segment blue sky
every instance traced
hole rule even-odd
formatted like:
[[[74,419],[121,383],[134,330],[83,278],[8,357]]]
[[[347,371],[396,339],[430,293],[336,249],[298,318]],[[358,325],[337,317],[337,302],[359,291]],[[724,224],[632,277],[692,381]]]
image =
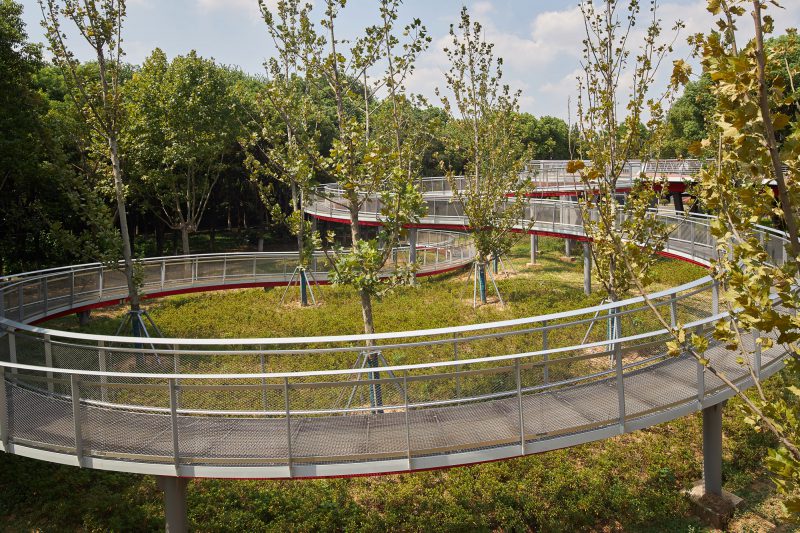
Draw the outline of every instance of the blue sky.
[[[486,26],[486,37],[496,43],[496,53],[504,58],[506,80],[514,88],[522,90],[521,109],[535,114],[567,117],[567,101],[571,95],[574,110],[576,77],[579,66],[583,28],[576,0],[540,1],[536,0],[405,0],[399,19],[403,22],[419,16],[434,39],[430,49],[421,57],[414,77],[408,84],[410,89],[426,96],[434,103],[438,103],[433,89],[443,86],[447,65],[442,48],[446,43],[449,24],[456,22],[461,5],[466,3],[474,16]],[[128,17],[124,34],[128,62],[139,63],[156,47],[160,47],[171,57],[195,50],[202,55],[255,74],[263,72],[262,63],[272,52],[263,22],[258,15],[257,0],[128,0]],[[688,47],[684,44],[686,35],[709,30],[714,20],[705,10],[706,0],[661,0],[660,15],[666,27],[671,27],[679,17],[687,26],[676,50],[675,58],[689,56]],[[361,28],[374,22],[377,12],[374,0],[350,0],[341,18],[342,32],[356,36]],[[800,26],[800,0],[783,0],[788,9],[773,12],[778,31]],[[42,42],[41,15],[36,0],[22,0],[30,39]],[[79,57],[89,59],[87,51],[76,46]],[[664,68],[661,82],[667,77],[669,68]],[[741,25],[746,29],[747,17]]]

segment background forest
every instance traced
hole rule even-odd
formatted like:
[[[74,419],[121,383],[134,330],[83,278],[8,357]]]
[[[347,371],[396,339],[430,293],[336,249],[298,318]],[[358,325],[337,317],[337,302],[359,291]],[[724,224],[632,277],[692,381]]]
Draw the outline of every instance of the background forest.
[[[291,234],[273,210],[275,204],[289,214],[290,186],[264,173],[256,173],[244,163],[252,150],[251,138],[264,124],[254,122],[263,115],[263,95],[269,84],[266,77],[256,77],[194,54],[170,58],[157,48],[142,65],[126,65],[121,75],[124,109],[121,148],[126,176],[129,228],[136,257],[219,250],[223,247],[259,247],[263,241],[282,247],[290,246]],[[29,42],[21,16],[22,6],[10,0],[0,1],[0,116],[0,275],[58,265],[117,258],[119,246],[112,178],[100,139],[87,128],[58,68],[46,62],[40,45]],[[705,76],[691,82],[668,113],[668,134],[661,157],[687,157],[690,145],[706,137],[706,117],[715,104]],[[520,113],[513,133],[533,159],[567,159],[581,156],[577,131],[560,118]],[[419,124],[433,125],[423,159],[422,175],[443,175],[443,167],[459,174],[465,163],[458,153],[447,149],[444,142],[455,125],[441,107],[410,101]],[[317,117],[321,153],[329,151],[335,135],[335,106],[332,95],[323,95],[326,113]],[[800,66],[800,48],[795,37],[783,36],[771,40],[767,46],[790,45],[792,63]],[[81,64],[84,76],[97,76],[95,62]],[[281,143],[280,135],[262,135],[259,143]],[[272,126],[279,132],[283,126],[276,113]],[[353,80],[354,91],[362,90],[359,80]]]

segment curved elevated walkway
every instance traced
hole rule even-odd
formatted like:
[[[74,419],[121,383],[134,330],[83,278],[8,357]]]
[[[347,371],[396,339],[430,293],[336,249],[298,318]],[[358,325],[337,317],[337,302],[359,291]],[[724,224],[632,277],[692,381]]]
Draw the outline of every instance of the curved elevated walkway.
[[[665,333],[641,298],[545,316],[429,330],[301,338],[233,339],[140,339],[72,333],[32,326],[32,322],[74,310],[117,303],[123,293],[121,276],[100,265],[86,265],[3,278],[1,288],[3,317],[0,321],[0,448],[5,452],[92,468],[175,476],[274,478],[364,475],[445,467],[511,457],[593,441],[667,421],[724,401],[733,394],[689,356],[669,357],[664,349]],[[260,270],[260,254],[145,259],[145,294],[154,295],[258,284],[287,283],[286,273]],[[707,336],[721,313],[717,285],[708,277],[649,296],[666,318]],[[674,226],[665,254],[704,265],[714,252],[706,217],[653,213]],[[581,238],[580,218],[574,203],[529,199],[535,231]],[[713,341],[706,356],[741,387],[752,386],[748,369],[736,363],[736,356]],[[754,353],[750,365],[763,378],[782,368],[783,346]],[[762,236],[776,263],[783,261],[783,234],[763,227]],[[439,227],[464,226],[463,217],[434,210],[425,223]],[[440,252],[451,267],[471,260],[468,245],[458,257],[454,240],[449,253]],[[338,217],[336,202],[315,204],[310,211],[317,216]],[[609,340],[605,331],[610,320],[620,322],[623,337]],[[364,344],[369,338],[377,345],[365,354]],[[312,359],[315,371],[296,371],[308,365]],[[379,364],[365,364],[380,352]],[[372,223],[381,222],[374,208]],[[325,268],[314,268],[322,279]]]

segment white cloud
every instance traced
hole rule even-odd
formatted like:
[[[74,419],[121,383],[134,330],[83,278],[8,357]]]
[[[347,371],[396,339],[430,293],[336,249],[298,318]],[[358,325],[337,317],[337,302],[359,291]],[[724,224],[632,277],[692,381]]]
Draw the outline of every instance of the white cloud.
[[[472,8],[472,12],[478,17],[482,17],[494,11],[494,5],[489,1],[479,1],[474,4]]]
[[[258,0],[196,0],[196,4],[202,12],[208,13],[222,11],[230,12],[235,11],[245,12],[248,16],[260,17]],[[277,0],[267,0],[266,4],[270,9],[274,9],[277,4]]]

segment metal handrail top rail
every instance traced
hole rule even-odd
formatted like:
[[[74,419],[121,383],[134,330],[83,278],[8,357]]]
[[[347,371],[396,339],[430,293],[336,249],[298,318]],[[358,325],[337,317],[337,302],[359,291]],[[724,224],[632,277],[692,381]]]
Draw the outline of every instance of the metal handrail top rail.
[[[0,367],[41,372],[49,372],[72,375],[101,376],[123,378],[170,379],[196,379],[200,380],[227,379],[298,378],[324,376],[364,374],[366,370],[359,368],[351,368],[290,372],[225,374],[139,373],[71,369],[7,362],[0,360]],[[437,361],[400,365],[371,367],[368,372],[398,372],[412,370],[466,366],[472,364],[511,361],[527,358],[606,346],[611,342],[619,344],[660,336],[669,333],[669,329],[662,328],[643,333],[617,338],[612,341],[604,340],[551,349],[466,359]],[[684,324],[684,328],[693,328],[715,322],[729,316],[728,311],[717,314]],[[149,350],[144,348],[136,350],[146,354]]]
[[[205,346],[234,345],[271,345],[337,343],[386,340],[430,336],[438,336],[450,334],[506,328],[540,322],[557,320],[605,311],[644,302],[646,297],[636,296],[627,299],[589,307],[536,316],[481,323],[437,328],[367,334],[296,337],[210,339],[168,338],[151,337],[147,339],[147,344],[161,344],[165,345],[186,344]],[[8,328],[55,337],[92,341],[99,341],[128,344],[135,341],[135,337],[91,334],[64,331],[29,325],[6,318],[0,318],[0,323]],[[711,275],[693,281],[649,294],[646,298],[657,299],[665,297],[713,282]]]
[[[187,258],[198,259],[218,259],[227,257],[248,258],[285,258],[292,259],[298,256],[298,251],[258,252],[247,251],[243,252],[221,252],[181,255],[154,256],[141,259],[135,259],[134,262],[140,262],[180,261]],[[6,287],[11,284],[26,280],[43,275],[52,275],[73,272],[77,272],[88,269],[109,266],[105,262],[92,262],[73,265],[54,267],[0,276],[0,287]],[[464,236],[462,232],[447,230],[429,230],[439,234],[443,234],[451,236],[450,240],[441,241],[442,243],[451,242]],[[325,252],[317,249],[312,255],[325,258]],[[408,244],[394,247],[399,250],[409,249]],[[119,260],[116,265],[121,265],[123,261]]]

